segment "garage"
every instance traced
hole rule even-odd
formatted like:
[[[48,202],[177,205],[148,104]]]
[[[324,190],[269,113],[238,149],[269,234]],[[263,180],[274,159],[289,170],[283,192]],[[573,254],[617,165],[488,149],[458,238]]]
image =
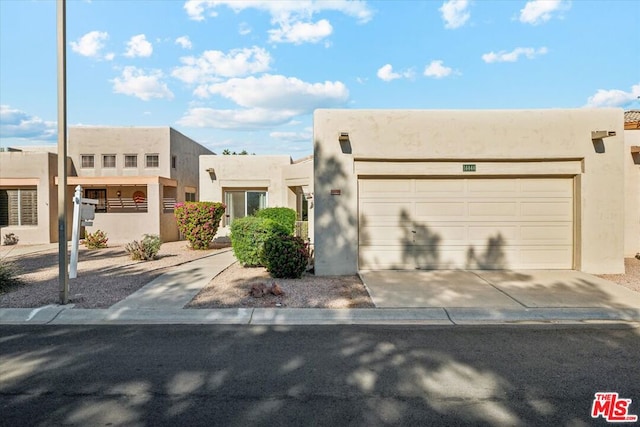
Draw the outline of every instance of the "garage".
[[[479,178],[362,178],[358,178],[358,215],[359,269],[545,269],[573,269],[574,245],[574,187],[572,178],[513,177]]]

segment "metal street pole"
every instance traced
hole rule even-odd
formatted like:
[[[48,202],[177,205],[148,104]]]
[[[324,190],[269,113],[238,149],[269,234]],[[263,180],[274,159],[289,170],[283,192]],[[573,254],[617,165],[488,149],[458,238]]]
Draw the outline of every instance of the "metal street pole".
[[[66,0],[57,0],[57,62],[58,118],[58,224],[59,258],[59,281],[60,303],[67,304],[69,291],[68,262],[66,215],[67,167],[67,122],[66,99]]]

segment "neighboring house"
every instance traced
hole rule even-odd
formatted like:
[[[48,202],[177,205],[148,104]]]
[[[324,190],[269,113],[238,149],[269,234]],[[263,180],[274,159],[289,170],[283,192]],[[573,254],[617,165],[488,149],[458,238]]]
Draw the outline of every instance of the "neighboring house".
[[[637,177],[634,186],[625,187],[625,164],[630,149],[625,146],[623,111],[619,109],[558,109],[554,110],[472,111],[374,110],[317,110],[314,115],[315,272],[319,275],[351,274],[363,269],[574,269],[591,273],[623,273],[625,249],[625,192],[637,192]]]
[[[0,242],[6,234],[13,233],[20,239],[21,244],[56,242],[58,238],[57,223],[57,188],[54,182],[57,171],[57,155],[40,146],[37,151],[29,152],[12,149],[0,153]]]
[[[228,235],[231,222],[235,219],[253,214],[256,210],[268,207],[288,207],[296,210],[300,228],[299,235],[313,237],[313,202],[313,160],[311,156],[294,162],[288,155],[206,155],[200,157],[200,180],[201,200],[222,202],[226,204],[226,214],[221,224],[219,235]],[[308,226],[309,232],[304,232],[305,222]]]
[[[93,226],[85,228],[90,232],[100,229],[106,232],[110,243],[126,243],[145,234],[158,234],[163,241],[174,241],[180,238],[173,212],[175,202],[198,200],[198,159],[200,155],[214,153],[170,127],[71,127],[68,131],[68,155],[70,162],[67,179],[68,221],[70,225],[72,211],[72,197],[77,184],[83,187],[83,197],[98,200]],[[2,172],[0,176],[0,227],[2,233],[12,232],[19,236],[21,243],[44,243],[57,241],[57,154],[21,151],[0,153]],[[29,198],[38,208],[37,221],[24,201]],[[20,212],[20,221],[14,220],[15,212]],[[7,204],[2,197],[14,197]],[[3,217],[3,208],[11,212]]]
[[[625,112],[624,134],[625,144],[625,257],[632,257],[640,252],[640,110],[634,110]]]

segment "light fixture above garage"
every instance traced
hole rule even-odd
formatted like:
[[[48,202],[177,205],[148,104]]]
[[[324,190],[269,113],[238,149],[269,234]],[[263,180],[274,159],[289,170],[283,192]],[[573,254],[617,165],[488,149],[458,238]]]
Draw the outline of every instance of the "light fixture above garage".
[[[609,137],[616,136],[616,132],[614,131],[598,130],[600,131],[591,131],[591,139],[593,140],[597,140]]]
[[[346,154],[351,154],[352,152],[350,137],[348,132],[340,132],[338,139],[339,143],[340,143],[341,151]]]

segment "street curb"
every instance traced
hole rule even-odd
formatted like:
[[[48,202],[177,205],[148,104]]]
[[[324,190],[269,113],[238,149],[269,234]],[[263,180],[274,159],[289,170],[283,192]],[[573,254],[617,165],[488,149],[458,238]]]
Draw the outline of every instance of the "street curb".
[[[555,324],[640,323],[640,309],[551,308],[517,309],[447,308],[339,309],[281,308],[179,309],[164,310],[123,308],[115,309],[75,309],[70,306],[51,305],[38,308],[0,309],[0,325],[119,325],[152,324],[216,324],[239,325],[446,325],[453,326],[476,325],[521,324]]]

